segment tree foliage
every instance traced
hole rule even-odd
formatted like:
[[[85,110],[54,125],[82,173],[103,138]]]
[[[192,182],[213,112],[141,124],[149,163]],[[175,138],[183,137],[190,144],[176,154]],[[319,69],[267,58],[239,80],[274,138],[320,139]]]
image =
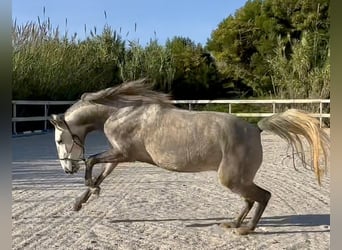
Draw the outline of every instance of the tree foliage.
[[[305,85],[304,77],[308,79],[324,72],[325,76],[321,75],[318,77],[327,77],[329,70],[329,32],[329,1],[325,0],[256,0],[247,2],[244,7],[238,10],[234,16],[230,16],[223,20],[213,32],[208,42],[207,47],[215,56],[221,72],[229,81],[252,87],[255,96],[264,96],[270,93],[278,96],[280,87],[283,94],[286,88],[290,89],[295,80],[298,86]],[[284,72],[285,64],[288,72],[292,67],[292,71],[300,70],[302,74],[288,74]],[[306,91],[302,91],[302,98],[312,96]],[[325,78],[324,83],[320,86],[328,86],[329,79]],[[305,59],[301,60],[299,54],[304,54]],[[293,79],[283,77],[291,75]],[[304,66],[308,64],[312,66]]]
[[[219,80],[219,74],[214,61],[210,54],[204,50],[200,44],[196,44],[188,38],[180,37],[174,37],[174,38],[166,42],[166,49],[170,51],[173,66],[175,70],[171,90],[174,95],[182,99],[191,99],[212,98],[218,95],[220,90],[218,86]]]

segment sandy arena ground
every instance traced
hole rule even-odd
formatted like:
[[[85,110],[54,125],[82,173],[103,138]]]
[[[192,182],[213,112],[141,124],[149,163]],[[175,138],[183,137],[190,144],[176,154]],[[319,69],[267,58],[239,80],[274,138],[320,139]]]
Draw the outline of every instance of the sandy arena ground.
[[[13,165],[12,169],[13,183],[12,229],[13,249],[139,249],[315,249],[329,249],[330,237],[330,207],[329,176],[324,178],[323,187],[319,187],[312,171],[297,164],[298,172],[293,168],[291,159],[287,157],[291,152],[280,138],[263,132],[264,162],[256,177],[256,183],[269,190],[273,195],[254,234],[239,237],[230,230],[219,227],[219,223],[233,219],[244,205],[242,199],[219,184],[217,180],[216,172],[188,173],[173,173],[150,165],[139,163],[119,165],[103,183],[100,197],[91,199],[79,212],[72,211],[74,199],[84,191],[83,179],[84,169],[74,175],[66,175],[56,160],[57,156],[52,132],[47,134],[13,138]],[[107,146],[104,137],[95,132],[87,140],[87,155],[106,150]]]

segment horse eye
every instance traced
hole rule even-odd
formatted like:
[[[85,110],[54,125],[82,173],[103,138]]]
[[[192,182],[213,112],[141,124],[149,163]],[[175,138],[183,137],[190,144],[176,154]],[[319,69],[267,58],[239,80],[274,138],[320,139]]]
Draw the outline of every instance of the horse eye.
[[[61,144],[62,142],[62,140],[60,140],[56,141],[57,144]]]

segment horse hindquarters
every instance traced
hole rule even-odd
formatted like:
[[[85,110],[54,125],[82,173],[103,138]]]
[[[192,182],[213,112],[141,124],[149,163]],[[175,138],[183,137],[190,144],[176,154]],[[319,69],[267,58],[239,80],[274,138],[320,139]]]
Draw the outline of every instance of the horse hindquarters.
[[[224,223],[223,226],[237,228],[237,233],[242,234],[247,234],[254,230],[264,211],[271,196],[270,192],[256,185],[253,181],[262,161],[262,148],[260,136],[260,131],[252,130],[252,132],[238,139],[230,148],[223,157],[222,161],[218,170],[218,174],[220,183],[228,188],[233,192],[242,196],[245,200],[245,205],[235,221],[228,223]],[[257,202],[257,208],[252,218],[246,226],[241,226],[243,221],[252,208],[255,202]]]

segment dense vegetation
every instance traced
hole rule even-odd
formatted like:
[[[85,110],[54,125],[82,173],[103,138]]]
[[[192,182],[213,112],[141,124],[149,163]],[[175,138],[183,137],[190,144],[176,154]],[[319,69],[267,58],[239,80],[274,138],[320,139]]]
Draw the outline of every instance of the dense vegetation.
[[[234,83],[240,86],[249,86],[257,96],[265,96],[269,93],[280,98],[329,98],[330,68],[329,60],[330,56],[329,37],[329,0],[256,0],[247,2],[244,7],[237,11],[235,16],[231,16],[221,22],[208,42],[207,48],[213,52],[220,66],[219,70],[227,79],[227,83]]]
[[[95,28],[85,40],[79,40],[76,35],[60,34],[58,28],[54,28],[49,19],[20,25],[13,22],[13,99],[75,100],[85,91],[92,91],[115,85],[122,82],[143,77],[149,78],[154,89],[169,92],[177,99],[198,99],[268,97],[285,98],[330,98],[330,80],[329,13],[329,0],[254,0],[248,2],[233,15],[223,20],[213,32],[205,45],[197,44],[188,37],[172,37],[163,45],[152,39],[145,47],[134,41],[127,41],[116,31],[106,25],[98,35]]]

